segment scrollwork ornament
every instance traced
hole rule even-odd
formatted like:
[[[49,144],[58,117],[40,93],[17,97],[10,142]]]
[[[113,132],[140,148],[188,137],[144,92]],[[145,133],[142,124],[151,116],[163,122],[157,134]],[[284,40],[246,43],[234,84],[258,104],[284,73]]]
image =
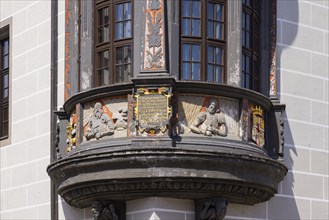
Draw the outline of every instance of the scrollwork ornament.
[[[197,211],[199,213],[197,213],[200,220],[221,220],[225,218],[228,202],[225,198],[212,198],[210,199],[205,199],[199,202],[198,204]]]

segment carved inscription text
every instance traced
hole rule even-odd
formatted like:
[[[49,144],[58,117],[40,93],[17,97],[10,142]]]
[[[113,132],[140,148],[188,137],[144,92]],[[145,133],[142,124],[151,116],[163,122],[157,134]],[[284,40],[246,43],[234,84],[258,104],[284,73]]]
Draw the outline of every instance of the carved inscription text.
[[[153,95],[144,95],[139,97],[138,108],[138,120],[142,127],[149,125],[154,125],[158,124],[159,125],[167,121],[168,120],[167,103],[167,98],[163,95],[155,94],[151,94]]]

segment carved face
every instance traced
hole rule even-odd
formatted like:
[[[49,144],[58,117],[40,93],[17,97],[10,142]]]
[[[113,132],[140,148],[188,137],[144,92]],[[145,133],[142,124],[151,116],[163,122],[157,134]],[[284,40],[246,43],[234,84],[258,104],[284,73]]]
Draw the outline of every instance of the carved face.
[[[215,101],[211,101],[209,107],[208,106],[208,111],[209,113],[214,114],[216,112],[217,108],[217,103]]]
[[[94,219],[98,219],[99,216],[102,209],[102,204],[100,202],[96,201],[97,202],[93,202],[92,205],[91,211],[94,218]]]
[[[94,116],[99,119],[100,119],[103,113],[103,112],[102,108],[96,107],[94,110]]]

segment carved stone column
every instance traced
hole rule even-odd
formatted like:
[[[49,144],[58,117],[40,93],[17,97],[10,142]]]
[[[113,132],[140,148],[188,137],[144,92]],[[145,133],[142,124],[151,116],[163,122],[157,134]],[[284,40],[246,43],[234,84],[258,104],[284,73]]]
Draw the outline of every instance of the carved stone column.
[[[228,203],[227,199],[220,197],[216,197],[218,198],[211,198],[199,200],[195,201],[195,219],[198,220],[221,220],[225,218]]]

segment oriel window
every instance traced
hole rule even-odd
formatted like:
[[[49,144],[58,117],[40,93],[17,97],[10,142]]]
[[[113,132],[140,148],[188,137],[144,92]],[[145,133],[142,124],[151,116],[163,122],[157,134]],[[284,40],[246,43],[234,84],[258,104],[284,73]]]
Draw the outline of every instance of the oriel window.
[[[225,22],[226,0],[183,0],[181,4],[181,80],[190,80],[205,81],[219,83],[223,83],[225,79],[225,56],[226,42],[225,35],[226,31]]]
[[[132,76],[132,35],[133,20],[132,1],[115,1],[111,0],[105,1],[99,0],[95,2],[95,42],[95,68],[94,87],[98,86],[107,85],[115,83],[129,81]]]
[[[260,90],[259,85],[259,40],[259,0],[243,0],[242,25],[242,87],[253,90],[258,91]]]

